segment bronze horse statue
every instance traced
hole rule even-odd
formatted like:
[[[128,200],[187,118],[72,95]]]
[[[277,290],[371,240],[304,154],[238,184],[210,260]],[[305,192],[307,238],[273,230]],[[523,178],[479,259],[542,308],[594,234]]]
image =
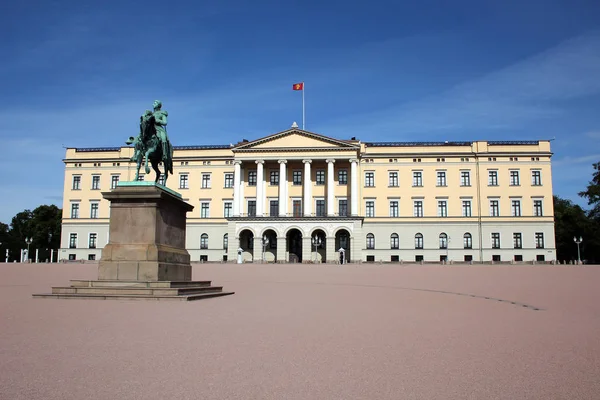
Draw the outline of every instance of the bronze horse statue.
[[[166,131],[164,127],[166,124],[166,111],[160,111],[160,101],[157,113],[157,106],[155,101],[155,113],[148,110],[140,118],[140,134],[136,137],[130,137],[125,143],[129,145],[134,145],[134,154],[130,161],[135,161],[137,165],[136,169],[135,180],[137,181],[139,177],[139,171],[144,161],[146,174],[150,174],[150,163],[156,174],[155,183],[158,183],[161,173],[159,166],[162,161],[164,168],[164,182],[165,186],[169,173],[173,175],[172,155],[173,157],[173,148],[166,135]],[[157,132],[156,125],[160,127],[161,133]],[[157,114],[161,121],[156,119]]]

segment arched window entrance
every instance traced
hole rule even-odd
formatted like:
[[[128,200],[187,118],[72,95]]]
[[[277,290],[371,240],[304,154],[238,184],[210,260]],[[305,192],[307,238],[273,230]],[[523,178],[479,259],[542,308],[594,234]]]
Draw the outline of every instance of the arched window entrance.
[[[341,247],[345,250],[344,255],[346,263],[351,261],[350,233],[346,229],[342,229],[336,232],[335,239],[335,245],[336,257],[339,257],[339,251]]]
[[[296,262],[302,262],[302,234],[299,230],[294,228],[288,231],[286,238],[287,246],[287,250],[289,253],[289,262],[293,263]]]

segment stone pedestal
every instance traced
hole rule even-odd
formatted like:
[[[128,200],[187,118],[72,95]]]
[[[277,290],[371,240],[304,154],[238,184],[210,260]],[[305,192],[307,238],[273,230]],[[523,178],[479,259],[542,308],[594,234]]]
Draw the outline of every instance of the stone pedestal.
[[[38,298],[73,299],[80,298],[91,299],[138,300],[196,300],[233,294],[233,292],[224,292],[220,286],[212,286],[210,281],[192,281],[192,270],[189,254],[185,247],[186,239],[186,214],[194,208],[183,200],[179,194],[163,186],[150,182],[121,182],[112,191],[103,193],[104,197],[111,202],[111,210],[109,226],[109,243],[103,248],[98,270],[98,281],[71,280],[71,285],[67,287],[52,287],[52,293],[32,295]]]
[[[98,280],[184,281],[191,281],[190,255],[185,248],[186,236],[186,213],[193,210],[193,206],[183,201],[178,194],[158,185],[148,182],[128,182],[118,186],[110,192],[103,193],[104,198],[111,202],[109,233],[109,243],[103,248],[98,270]]]

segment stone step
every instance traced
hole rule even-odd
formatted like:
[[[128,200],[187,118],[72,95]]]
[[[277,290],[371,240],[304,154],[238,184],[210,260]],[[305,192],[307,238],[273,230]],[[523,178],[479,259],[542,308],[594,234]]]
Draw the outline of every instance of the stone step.
[[[132,287],[155,288],[179,288],[205,286],[211,286],[212,281],[139,281],[133,280],[129,281],[117,280],[71,280],[71,287]]]
[[[120,286],[98,287],[52,287],[52,294],[82,294],[115,295],[141,295],[164,296],[174,296],[189,295],[207,293],[221,292],[223,288],[222,286],[202,286],[178,288],[159,288],[155,287],[151,288],[145,287]]]
[[[221,292],[213,292],[176,296],[150,295],[104,294],[33,294],[33,298],[60,299],[85,299],[108,300],[143,300],[166,301],[191,301],[224,296],[231,295],[235,292]]]

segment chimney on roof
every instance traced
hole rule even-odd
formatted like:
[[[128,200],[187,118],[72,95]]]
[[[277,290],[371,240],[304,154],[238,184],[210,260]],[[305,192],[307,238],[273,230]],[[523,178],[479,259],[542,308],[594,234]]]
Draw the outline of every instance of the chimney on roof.
[[[298,123],[297,125],[296,121],[294,121],[291,127],[292,128],[298,128]]]

